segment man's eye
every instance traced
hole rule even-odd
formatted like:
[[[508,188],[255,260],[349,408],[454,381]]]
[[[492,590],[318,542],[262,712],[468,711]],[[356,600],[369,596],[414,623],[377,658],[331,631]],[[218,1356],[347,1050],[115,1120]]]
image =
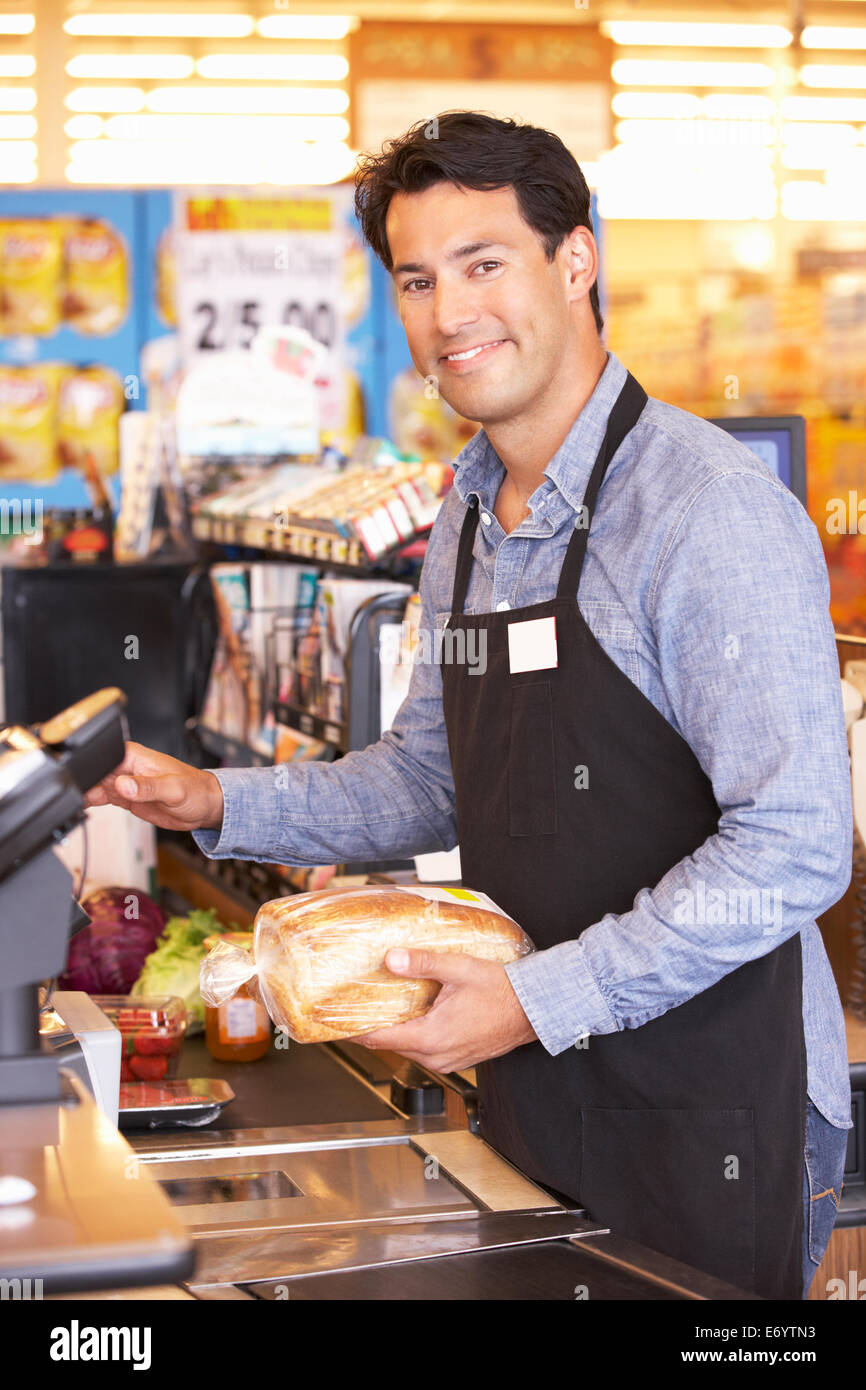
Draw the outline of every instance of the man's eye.
[[[410,291],[414,287],[423,286],[427,286],[431,283],[429,280],[417,279],[405,283],[403,287],[404,292]]]
[[[497,268],[502,264],[497,261],[485,261],[479,265],[476,269]]]

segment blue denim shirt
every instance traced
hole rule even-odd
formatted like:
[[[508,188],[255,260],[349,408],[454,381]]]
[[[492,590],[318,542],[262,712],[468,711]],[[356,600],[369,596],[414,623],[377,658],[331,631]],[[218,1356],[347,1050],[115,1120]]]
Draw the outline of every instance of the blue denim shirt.
[[[543,1046],[555,1056],[585,1035],[638,1027],[704,990],[735,968],[799,932],[803,957],[803,1008],[809,1095],[831,1124],[850,1128],[850,1093],[843,1012],[816,918],[841,897],[850,879],[853,826],[849,762],[825,561],[816,528],[794,496],[752,452],[704,420],[652,398],[609,466],[593,518],[577,602],[602,648],[690,745],[711,782],[722,813],[718,831],[656,884],[646,884],[625,914],[608,914],[578,937],[507,966],[514,989]],[[331,764],[218,772],[226,803],[222,830],[195,834],[205,854],[304,865],[384,859],[452,848],[457,840],[453,786],[441,700],[441,664],[435,659],[415,660],[409,692],[391,728],[377,743]],[[482,429],[455,459],[455,480],[433,528],[421,578],[422,630],[441,630],[450,610],[458,538],[468,496],[475,493],[482,508],[465,611],[479,613],[551,599],[586,484],[626,370],[610,352],[604,372],[528,503],[531,514],[507,535],[492,512],[505,469]],[[721,898],[735,906],[720,916],[709,904]]]

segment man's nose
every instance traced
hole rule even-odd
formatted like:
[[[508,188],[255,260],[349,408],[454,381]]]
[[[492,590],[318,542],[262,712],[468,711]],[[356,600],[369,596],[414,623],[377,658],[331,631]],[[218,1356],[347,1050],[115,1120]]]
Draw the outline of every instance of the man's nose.
[[[443,338],[451,338],[457,335],[462,327],[478,322],[479,312],[471,287],[460,281],[451,281],[444,277],[440,277],[436,285],[434,300],[435,327]]]

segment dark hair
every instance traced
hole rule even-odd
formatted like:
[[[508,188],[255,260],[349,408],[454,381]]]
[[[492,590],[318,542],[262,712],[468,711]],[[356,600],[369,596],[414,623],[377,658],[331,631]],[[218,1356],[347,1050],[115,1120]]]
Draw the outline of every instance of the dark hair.
[[[385,142],[380,153],[361,154],[355,178],[355,210],[365,239],[388,271],[393,264],[384,226],[390,202],[394,192],[417,193],[441,181],[481,191],[513,186],[523,220],[540,236],[548,262],[576,225],[592,230],[589,187],[576,160],[556,135],[542,128],[478,112],[456,110],[416,122],[402,137]],[[597,283],[591,287],[590,300],[599,334],[603,327]]]

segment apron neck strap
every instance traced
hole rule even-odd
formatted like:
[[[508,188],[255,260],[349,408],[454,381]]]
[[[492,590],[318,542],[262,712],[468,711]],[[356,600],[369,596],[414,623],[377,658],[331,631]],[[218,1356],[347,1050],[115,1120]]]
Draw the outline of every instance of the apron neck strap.
[[[597,497],[607,466],[638,419],[648,399],[647,394],[629,372],[625,383],[609,416],[605,436],[597,457],[584,496],[583,509],[578,519],[585,524],[576,526],[568,545],[558,584],[557,597],[576,595],[586,548],[588,534]],[[451,609],[454,615],[463,613],[472,567],[474,542],[479,516],[478,498],[473,494],[468,500],[459,542]]]
[[[473,495],[468,499],[466,513],[460,536],[455,572],[455,577],[451,607],[451,611],[454,615],[463,613],[472,567],[474,539],[478,524],[479,510],[477,497]]]
[[[586,488],[581,511],[576,520],[575,528],[566,551],[557,589],[557,597],[575,597],[577,593],[591,524],[599,491],[609,463],[637,421],[648,399],[647,394],[632,375],[628,372],[626,380],[608,419],[605,435]]]

